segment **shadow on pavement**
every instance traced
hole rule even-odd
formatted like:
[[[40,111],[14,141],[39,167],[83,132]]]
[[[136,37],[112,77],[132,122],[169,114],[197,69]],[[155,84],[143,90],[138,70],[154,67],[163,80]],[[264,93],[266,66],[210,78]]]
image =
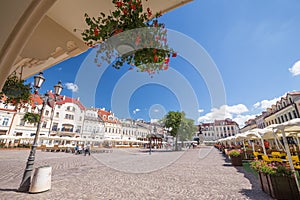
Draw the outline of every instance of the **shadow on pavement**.
[[[250,198],[248,199],[259,200],[270,200],[274,199],[269,196],[269,195],[262,191],[262,190],[260,187],[259,181],[258,180],[256,176],[252,173],[245,170],[243,166],[235,166],[235,167],[240,174],[241,172],[244,176],[244,177],[248,179],[252,187],[252,189],[243,189],[239,192],[242,194],[248,197]],[[233,167],[230,160],[228,156],[220,152],[221,155],[223,155],[223,159],[225,162],[223,165],[223,166],[228,167]]]
[[[235,167],[239,173],[245,174],[244,175],[244,177],[247,178],[252,186],[252,189],[243,189],[239,192],[247,196],[251,199],[259,200],[263,200],[274,199],[269,196],[269,195],[262,191],[261,187],[260,186],[258,178],[252,173],[245,170],[243,166],[239,166],[241,167]]]
[[[0,191],[12,191],[17,192],[17,189],[13,189],[5,188],[0,188]]]

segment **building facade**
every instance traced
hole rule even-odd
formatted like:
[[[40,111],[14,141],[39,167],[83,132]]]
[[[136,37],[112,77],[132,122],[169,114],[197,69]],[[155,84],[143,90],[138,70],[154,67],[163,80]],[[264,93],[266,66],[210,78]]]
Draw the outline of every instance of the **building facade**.
[[[123,119],[119,120],[112,112],[104,109],[94,108],[86,108],[81,104],[80,100],[64,96],[60,96],[56,102],[52,101],[45,106],[42,118],[41,127],[39,135],[44,137],[53,136],[65,137],[64,136],[101,140],[109,139],[108,140],[118,139],[123,140],[146,140],[148,135],[152,133],[164,135],[163,127],[156,123],[145,122],[141,120]],[[16,136],[20,136],[26,138],[32,138],[36,135],[37,124],[28,123],[23,120],[25,113],[29,112],[38,114],[42,107],[43,101],[39,95],[32,94],[31,102],[24,105],[20,110],[16,111],[14,107],[0,102],[0,134]],[[49,91],[49,96],[54,99],[54,95]]]
[[[214,122],[208,123],[203,123],[199,125],[199,132],[203,137],[204,141],[213,141],[223,138],[236,135],[238,132],[239,134],[239,128],[238,124],[230,119],[226,119],[224,120],[215,120]]]

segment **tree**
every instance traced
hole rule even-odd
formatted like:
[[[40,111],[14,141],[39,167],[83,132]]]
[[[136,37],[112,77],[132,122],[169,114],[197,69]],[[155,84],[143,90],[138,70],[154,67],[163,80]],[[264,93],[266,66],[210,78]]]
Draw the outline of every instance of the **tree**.
[[[26,113],[25,114],[23,118],[24,121],[26,122],[35,124],[39,122],[40,116],[41,115],[37,114],[28,112]]]
[[[194,125],[194,120],[186,118],[184,112],[180,112],[170,111],[164,118],[162,121],[162,122],[166,128],[171,128],[169,131],[170,135],[174,137],[175,139],[175,150],[178,150],[177,143],[178,139],[182,140],[186,140],[191,139],[191,138],[193,134],[196,130],[196,128]]]
[[[196,126],[194,124],[194,120],[192,119],[185,118],[185,116],[183,117],[182,118],[179,130],[179,139],[182,141],[187,140],[191,140],[193,136],[193,135],[197,130]]]

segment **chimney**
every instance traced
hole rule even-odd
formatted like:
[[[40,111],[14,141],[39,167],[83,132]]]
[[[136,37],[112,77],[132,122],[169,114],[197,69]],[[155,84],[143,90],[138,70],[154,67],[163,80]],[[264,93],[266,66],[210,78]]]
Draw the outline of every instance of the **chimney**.
[[[66,96],[64,94],[63,99],[64,100],[65,100]]]
[[[77,101],[81,100],[80,99],[80,97],[77,97]]]

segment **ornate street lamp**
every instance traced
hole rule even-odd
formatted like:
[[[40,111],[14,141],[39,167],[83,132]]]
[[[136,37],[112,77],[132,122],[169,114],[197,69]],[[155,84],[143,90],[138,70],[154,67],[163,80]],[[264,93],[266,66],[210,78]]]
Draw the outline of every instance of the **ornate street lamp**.
[[[45,107],[48,103],[50,101],[56,101],[56,96],[57,98],[60,94],[63,88],[60,81],[59,83],[54,86],[55,95],[55,99],[50,98],[48,93],[47,92],[43,95],[39,95],[43,101],[42,107],[39,114],[40,116],[37,126],[37,128],[32,147],[27,161],[26,166],[20,186],[18,189],[19,192],[28,192],[30,187],[31,181],[31,176],[33,169],[34,162],[38,139],[41,126],[42,118],[42,116],[44,112]],[[34,88],[37,90],[41,87],[45,79],[42,72],[40,72],[39,75],[34,76]]]

